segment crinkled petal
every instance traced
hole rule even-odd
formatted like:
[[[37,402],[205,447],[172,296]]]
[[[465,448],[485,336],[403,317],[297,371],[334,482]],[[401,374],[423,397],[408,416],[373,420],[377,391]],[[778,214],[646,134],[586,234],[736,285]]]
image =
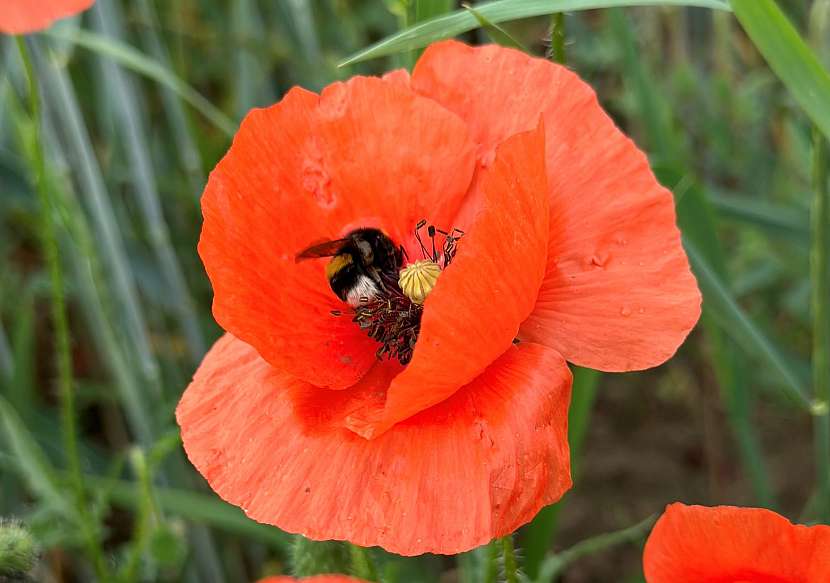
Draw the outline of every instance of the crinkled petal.
[[[413,555],[429,552],[451,554],[465,551],[511,531],[530,520],[542,506],[557,501],[571,485],[566,423],[572,377],[562,357],[550,348],[525,342],[507,351],[480,376],[447,400],[399,424],[374,440],[366,440],[342,426],[343,419],[364,400],[371,398],[393,363],[378,363],[357,388],[340,391],[322,391],[270,366],[248,345],[228,334],[211,349],[177,407],[177,416],[188,457],[220,497],[240,507],[252,518],[313,539],[344,539],[363,546],[379,546],[398,554]]]
[[[785,518],[769,510],[754,508],[686,506],[677,502],[669,506],[654,528],[646,544],[643,561],[647,583],[825,583],[830,581],[830,526],[812,526],[794,525]]]
[[[13,35],[26,34],[39,31],[49,27],[54,21],[77,14],[89,8],[95,0],[4,0],[0,6],[0,32]]]
[[[412,76],[411,87],[460,115],[469,124],[481,160],[487,165],[496,146],[511,135],[535,127],[540,113],[544,114],[551,221],[547,270],[535,309],[521,329],[521,338],[552,346],[574,363],[606,371],[636,370],[655,366],[670,358],[694,326],[700,315],[700,294],[681,245],[671,193],[657,183],[644,154],[614,124],[600,106],[592,89],[568,68],[514,50],[493,46],[474,48],[452,41],[431,45],[419,61]]]
[[[495,161],[480,177],[480,205],[476,218],[459,243],[458,254],[438,279],[436,286],[426,300],[419,336],[411,363],[390,385],[385,405],[357,412],[349,419],[349,427],[367,438],[375,437],[396,423],[445,399],[478,375],[512,344],[520,325],[532,310],[544,275],[548,228],[547,192],[544,165],[544,127],[514,136],[499,147]]]
[[[344,304],[331,292],[324,271],[327,259],[295,261],[296,255],[311,245],[338,238],[358,227],[380,227],[396,241],[403,242],[423,217],[448,222],[458,209],[470,182],[474,166],[473,148],[462,120],[426,98],[415,95],[401,83],[360,77],[330,86],[320,95],[293,88],[279,104],[247,114],[229,151],[211,175],[202,200],[204,222],[199,250],[214,289],[214,316],[222,327],[254,346],[268,362],[318,386],[342,389],[355,383],[373,363],[377,344],[346,317],[332,317],[331,310],[343,310]]]
[[[408,70],[404,69],[396,69],[386,73],[381,77],[388,82],[398,83],[408,88],[410,87],[410,74]]]

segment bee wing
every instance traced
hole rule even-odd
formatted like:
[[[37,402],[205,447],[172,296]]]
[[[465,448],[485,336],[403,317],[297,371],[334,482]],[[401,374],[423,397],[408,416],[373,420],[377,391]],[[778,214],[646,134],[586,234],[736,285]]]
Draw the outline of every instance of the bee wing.
[[[338,240],[326,241],[309,247],[297,254],[295,260],[297,262],[308,259],[336,256],[346,241],[346,239],[340,239]]]

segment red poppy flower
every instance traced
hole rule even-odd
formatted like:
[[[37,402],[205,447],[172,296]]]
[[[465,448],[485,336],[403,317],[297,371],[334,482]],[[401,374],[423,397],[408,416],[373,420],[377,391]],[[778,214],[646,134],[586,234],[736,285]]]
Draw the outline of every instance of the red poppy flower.
[[[288,576],[274,576],[261,579],[256,583],[344,583],[367,583],[363,580],[344,575],[334,574],[327,574],[298,579]]]
[[[87,9],[93,4],[95,0],[4,0],[0,9],[0,32],[15,35],[32,33],[49,27],[54,21],[74,15]]]
[[[403,554],[458,553],[515,530],[571,487],[566,421],[572,377],[564,360],[612,372],[655,366],[671,356],[700,316],[700,296],[680,243],[671,195],[656,182],[643,155],[601,109],[592,90],[567,68],[496,46],[472,48],[454,41],[428,47],[411,77],[401,70],[381,79],[360,77],[326,87],[320,95],[294,88],[277,105],[247,115],[229,151],[212,174],[202,200],[204,223],[199,250],[214,288],[214,316],[227,333],[209,352],[176,410],[187,455],[217,493],[255,519],[316,539],[342,539]],[[378,228],[405,251],[405,263],[433,259],[414,281],[407,300],[393,281],[353,308],[333,293],[326,278],[361,261],[361,255],[296,262],[298,253],[324,241],[338,240],[359,228]],[[435,231],[436,254],[427,228],[419,230],[427,250],[418,245],[416,232],[424,219],[445,232],[464,233],[456,242]],[[391,248],[371,256],[392,263],[400,253]],[[378,348],[400,358],[376,358]]]
[[[781,515],[765,509],[752,508],[688,506],[677,503],[668,506],[665,513],[657,522],[646,544],[643,559],[647,583],[827,583],[830,579],[830,526],[812,526],[794,525]]]

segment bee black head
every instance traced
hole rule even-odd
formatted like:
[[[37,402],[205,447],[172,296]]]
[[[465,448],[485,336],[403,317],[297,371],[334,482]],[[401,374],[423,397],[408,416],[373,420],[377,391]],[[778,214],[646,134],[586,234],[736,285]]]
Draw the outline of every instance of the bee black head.
[[[373,228],[362,228],[348,233],[347,238],[351,243],[349,250],[360,258],[364,266],[373,266],[383,272],[388,272],[394,274],[400,269],[402,261],[401,253],[389,236],[379,229]]]

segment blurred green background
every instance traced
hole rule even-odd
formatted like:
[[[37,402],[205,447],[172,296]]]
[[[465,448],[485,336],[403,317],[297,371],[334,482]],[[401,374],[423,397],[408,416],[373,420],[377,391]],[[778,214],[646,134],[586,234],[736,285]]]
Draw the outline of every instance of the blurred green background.
[[[212,493],[182,455],[173,409],[205,350],[220,332],[210,316],[211,289],[195,251],[200,227],[199,197],[208,173],[229,146],[234,127],[250,108],[272,104],[293,84],[315,89],[355,74],[376,74],[412,63],[414,50],[342,67],[337,64],[367,46],[432,15],[462,8],[451,1],[289,0],[100,0],[91,11],[26,40],[42,95],[46,178],[54,206],[44,215],[29,172],[37,129],[29,113],[27,84],[14,38],[0,38],[0,517],[22,519],[42,548],[31,581],[252,581],[267,574],[345,570],[389,581],[495,581],[505,577],[496,544],[456,557],[399,558],[372,548],[368,554],[338,543],[313,544],[251,521]],[[576,487],[515,536],[522,571],[533,580],[579,582],[642,581],[640,557],[650,518],[671,502],[768,506],[797,521],[826,520],[830,500],[822,496],[827,414],[821,406],[822,361],[813,357],[824,322],[810,305],[827,308],[809,251],[827,265],[827,254],[810,223],[811,200],[827,188],[823,138],[767,64],[733,13],[703,8],[654,6],[580,11],[501,22],[500,28],[479,13],[482,26],[460,35],[467,43],[518,42],[530,52],[563,60],[593,86],[617,123],[648,153],[658,177],[675,195],[685,242],[705,296],[705,316],[673,361],[652,371],[617,376],[577,370],[570,424]],[[62,437],[49,276],[40,237],[45,217],[55,225],[69,318],[81,479],[73,476]],[[830,1],[784,0],[777,3],[826,64],[830,45]]]

